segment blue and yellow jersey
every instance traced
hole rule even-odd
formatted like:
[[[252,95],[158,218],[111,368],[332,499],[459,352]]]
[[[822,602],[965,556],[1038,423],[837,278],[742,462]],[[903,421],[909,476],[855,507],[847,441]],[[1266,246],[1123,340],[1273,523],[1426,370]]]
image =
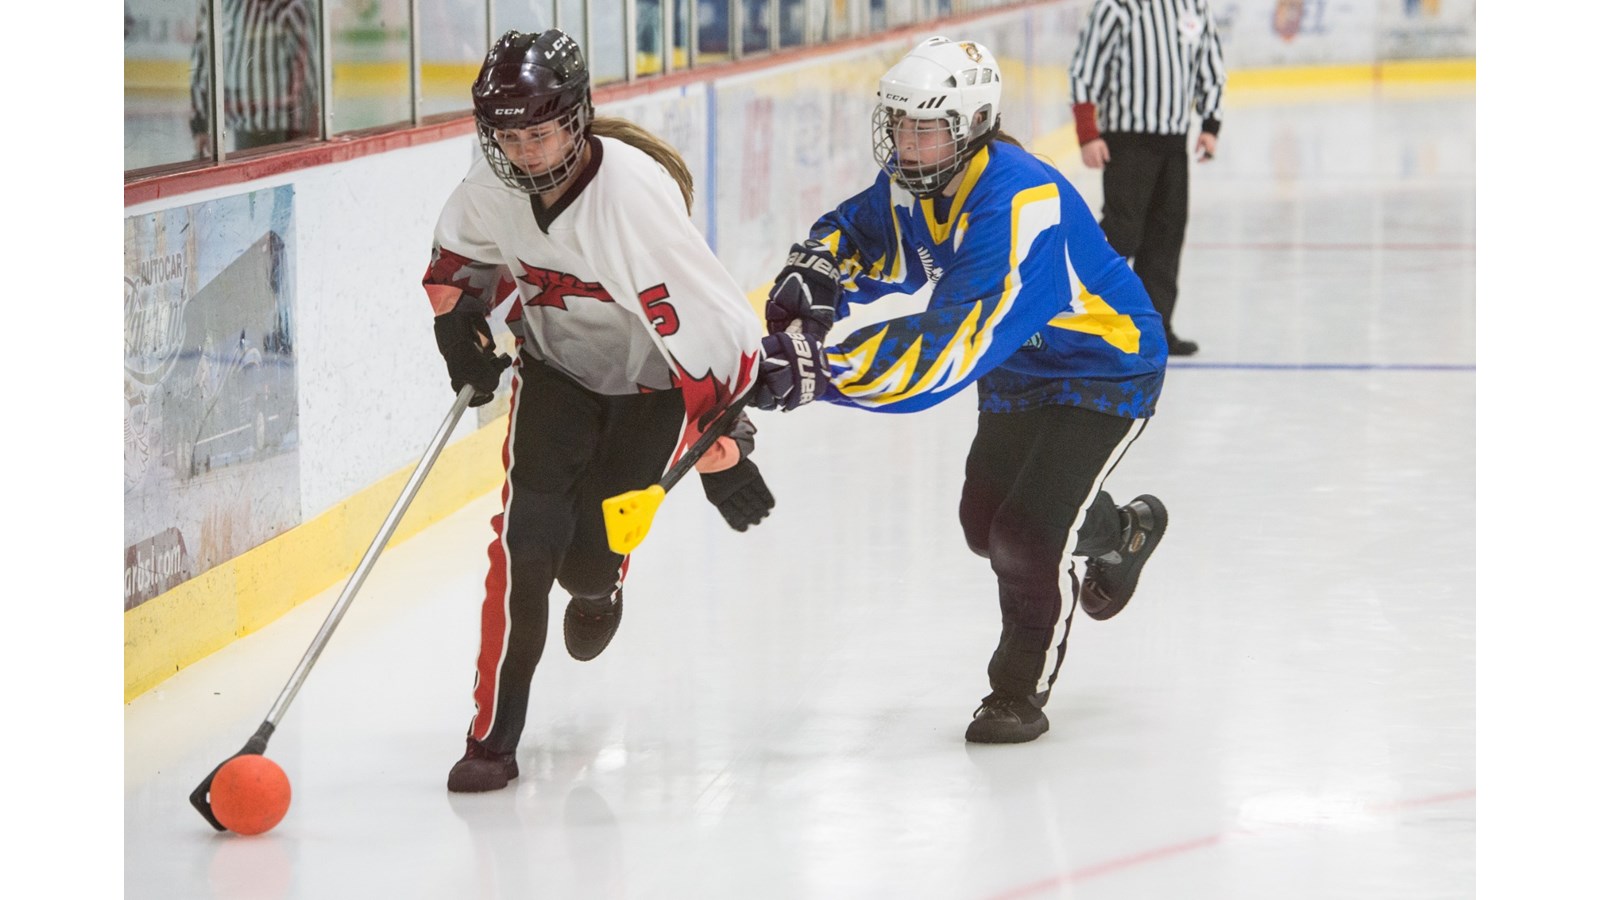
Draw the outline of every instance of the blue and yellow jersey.
[[[881,173],[873,185],[820,218],[810,235],[828,246],[839,261],[843,291],[838,315],[847,317],[851,306],[933,285],[925,311],[859,329],[827,351],[832,382],[825,397],[830,402],[884,412],[912,412],[933,406],[977,380],[981,410],[1007,413],[1052,404],[1079,406],[1129,419],[1151,416],[1163,382],[1167,351],[1162,324],[1137,276],[1111,247],[1083,199],[1057,169],[1016,146],[995,141],[972,158],[953,199],[917,200]]]

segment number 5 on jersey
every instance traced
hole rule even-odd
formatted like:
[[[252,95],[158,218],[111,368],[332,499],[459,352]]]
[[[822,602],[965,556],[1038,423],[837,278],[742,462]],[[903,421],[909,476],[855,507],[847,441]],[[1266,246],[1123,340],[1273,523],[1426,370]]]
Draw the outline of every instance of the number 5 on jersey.
[[[673,306],[667,302],[668,291],[663,283],[642,291],[639,296],[651,318],[651,322],[658,334],[663,337],[670,336],[679,330],[679,319]]]

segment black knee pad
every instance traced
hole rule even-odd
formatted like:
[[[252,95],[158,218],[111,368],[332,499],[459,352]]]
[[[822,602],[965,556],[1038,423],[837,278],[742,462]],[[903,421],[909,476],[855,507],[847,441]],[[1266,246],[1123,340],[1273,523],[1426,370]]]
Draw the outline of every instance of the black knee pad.
[[[502,537],[509,552],[515,555],[533,554],[559,560],[563,550],[570,541],[574,526],[570,501],[562,494],[524,493],[513,497],[512,503],[502,522]]]
[[[981,519],[968,508],[964,497],[960,513],[960,522],[966,542],[970,550],[979,557],[987,559],[990,555],[989,546],[989,531],[992,523],[986,518]]]
[[[987,557],[990,561],[992,569],[1003,584],[1048,586],[1057,584],[1060,561],[1059,552],[1053,552],[1047,543],[1018,527],[996,522],[989,535]]]
[[[981,558],[986,559],[990,559],[990,553],[986,537],[980,538],[974,530],[968,529],[964,529],[967,544],[969,548],[973,553]]]

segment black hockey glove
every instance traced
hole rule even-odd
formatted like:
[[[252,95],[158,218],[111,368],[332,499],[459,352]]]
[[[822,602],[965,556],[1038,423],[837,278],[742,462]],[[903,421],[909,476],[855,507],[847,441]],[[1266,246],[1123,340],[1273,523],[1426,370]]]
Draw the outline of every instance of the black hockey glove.
[[[769,334],[787,331],[792,323],[799,321],[803,334],[823,340],[835,321],[840,292],[838,268],[826,246],[814,239],[793,245],[785,267],[779,273],[769,294],[765,312]]]
[[[715,473],[702,473],[701,478],[706,495],[733,529],[742,533],[766,517],[775,505],[773,496],[757,466],[746,456],[731,468]]]
[[[728,469],[713,473],[701,473],[702,485],[708,498],[717,508],[731,527],[741,532],[765,518],[774,506],[774,500],[759,470],[750,458],[755,448],[756,427],[747,414],[742,412],[725,436],[734,442],[740,453],[740,461]]]
[[[781,409],[786,412],[813,401],[826,382],[819,382],[823,366],[822,345],[815,337],[784,332],[766,336],[761,340],[765,356],[758,368],[752,404],[763,410]]]
[[[459,308],[435,317],[434,330],[437,344],[446,363],[453,391],[458,392],[467,385],[472,385],[477,392],[468,405],[476,408],[491,401],[499,384],[501,372],[511,364],[511,358],[495,353],[491,332],[486,317]]]

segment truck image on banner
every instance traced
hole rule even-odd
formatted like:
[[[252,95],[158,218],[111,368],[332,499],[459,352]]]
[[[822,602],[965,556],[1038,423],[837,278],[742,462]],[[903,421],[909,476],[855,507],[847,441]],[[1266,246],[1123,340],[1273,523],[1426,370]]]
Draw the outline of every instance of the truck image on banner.
[[[293,187],[281,187],[125,219],[125,332],[124,429],[125,611],[299,523],[298,412],[293,324]]]

